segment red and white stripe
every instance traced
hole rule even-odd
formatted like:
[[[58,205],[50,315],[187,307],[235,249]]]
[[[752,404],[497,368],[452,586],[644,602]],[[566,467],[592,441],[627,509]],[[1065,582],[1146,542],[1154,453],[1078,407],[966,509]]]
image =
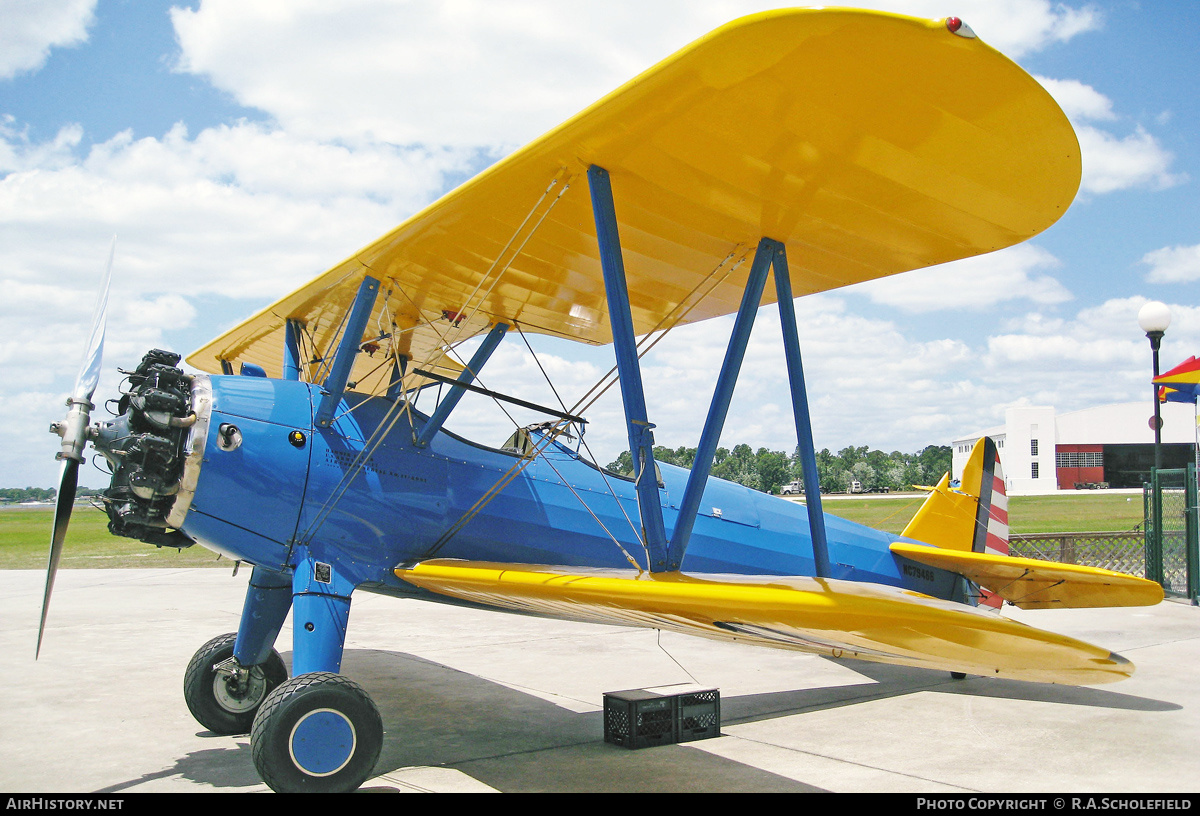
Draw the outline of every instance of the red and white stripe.
[[[1008,505],[1003,474],[998,472],[994,477],[990,505],[988,509],[988,517],[985,547],[985,552],[994,554],[1009,555],[1009,528]],[[999,460],[995,468],[999,471]]]
[[[1010,553],[1009,542],[1009,525],[1008,504],[1004,477],[998,455],[994,464],[993,481],[989,506],[986,508],[988,516],[984,551],[989,554],[1006,556]],[[980,605],[994,609],[999,609],[1003,602],[1002,597],[982,588]]]

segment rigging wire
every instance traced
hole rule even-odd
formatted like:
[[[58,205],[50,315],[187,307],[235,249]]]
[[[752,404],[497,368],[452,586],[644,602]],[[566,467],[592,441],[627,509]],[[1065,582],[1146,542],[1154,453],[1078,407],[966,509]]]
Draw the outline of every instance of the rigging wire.
[[[570,187],[570,175],[564,167],[547,187],[531,208],[464,302],[453,328],[459,335],[463,332],[528,243]],[[551,427],[533,447],[528,455],[523,456],[434,543],[429,552],[431,556],[454,536],[539,455],[544,458],[559,478],[610,537],[631,564],[641,572],[641,566],[625,549],[573,487],[568,484],[544,453],[545,449],[559,432],[560,427],[570,421],[562,420]],[[309,541],[345,493],[352,481],[363,468],[401,416],[407,416],[410,427],[415,434],[415,425],[412,414],[414,407],[409,397],[409,389],[401,388],[403,399],[393,402],[369,439],[328,498],[319,509],[313,521],[298,540],[303,544]],[[722,282],[745,262],[747,250],[742,246],[742,256],[717,279],[717,274],[738,252],[738,247],[733,250],[672,309],[638,344],[647,346],[637,354],[640,359],[674,328]],[[432,365],[435,356],[439,358],[451,355],[459,360],[465,371],[468,366],[457,353],[457,346],[469,338],[451,340],[435,323],[426,316],[404,289],[393,281],[376,322],[380,338],[389,337],[389,354],[362,379],[369,379],[387,362],[400,360],[395,337],[397,333],[395,321],[391,321],[393,330],[390,334],[384,331],[380,322],[390,310],[389,303],[392,292],[396,290],[412,305],[420,320],[425,323],[441,341],[441,345],[432,347],[421,367]],[[487,290],[464,319],[462,315],[522,232],[554,188],[561,183],[561,189],[489,285]],[[615,373],[615,366],[595,384],[576,404],[576,409],[569,412],[578,414],[596,402],[618,379],[614,378],[604,384]],[[644,538],[627,514],[602,468],[597,467],[611,494],[649,558]],[[513,322],[562,407],[566,410],[566,406],[518,324]],[[344,330],[349,314],[348,309],[332,337],[336,339],[344,334]],[[302,336],[307,337],[315,353],[317,343],[306,325]],[[707,282],[711,284],[703,294],[680,311]],[[327,371],[332,362],[323,357],[319,359],[314,355],[309,366],[318,362],[324,363]],[[498,400],[494,400],[515,427],[517,423]],[[582,426],[580,432],[581,442],[594,461],[594,455],[584,439]],[[646,345],[646,339],[661,329],[661,333]],[[646,469],[642,467],[637,477],[639,481]],[[320,375],[322,368],[318,367],[314,374]],[[416,330],[418,323],[411,328],[403,331]],[[478,379],[479,372],[471,372]],[[363,404],[378,395],[372,395]]]
[[[662,629],[656,629],[656,642],[660,650],[670,658],[695,684],[700,685],[699,681],[695,677],[689,670],[685,667],[663,646],[661,638],[662,633]]]
[[[328,499],[323,503],[314,520],[299,539],[303,543],[307,543],[312,537],[344,494],[353,480],[362,469],[402,414],[408,414],[410,427],[415,431],[411,413],[412,407],[407,397],[407,389],[404,389],[406,398],[402,407],[397,403],[393,403],[378,427],[349,468],[343,473],[342,478]],[[525,227],[554,187],[564,180],[568,180],[563,186],[549,207],[543,214],[509,260],[499,272],[489,288],[465,322],[469,325],[471,319],[504,275],[538,229],[569,187],[569,176],[565,168],[560,173],[558,177],[554,178],[514,232],[505,246],[497,256],[489,270],[481,277],[480,282],[468,297],[463,306],[463,312],[480,288],[500,262],[504,255],[516,240],[521,231]],[[468,338],[462,338],[456,341],[449,340],[432,321],[425,317],[420,309],[403,288],[393,281],[393,289],[398,289],[401,293],[413,306],[417,313],[433,331],[442,342],[442,346],[431,350],[428,357],[423,366],[433,365],[434,356],[441,357],[452,354],[459,360],[464,370],[469,370],[469,366],[457,354],[456,347]],[[348,318],[348,310],[342,320],[335,337],[344,333],[343,328]],[[439,547],[449,538],[444,535],[434,546]],[[387,301],[393,290],[389,290],[387,297],[385,297],[383,309],[388,310]],[[462,523],[451,528],[455,532],[462,528]],[[636,561],[626,553],[626,557],[637,567]],[[505,409],[504,412],[516,426],[515,422]],[[455,328],[461,333],[462,330],[456,322]],[[379,429],[383,429],[386,423],[386,430],[381,434]],[[478,511],[468,513],[472,518]],[[373,374],[379,367],[375,368],[367,376]],[[471,373],[478,379],[478,372]],[[439,383],[439,402],[441,388]],[[483,505],[475,504],[481,509]],[[384,316],[381,310],[380,319]],[[464,519],[469,520],[466,513]],[[392,348],[395,353],[394,342]]]
[[[615,501],[618,508],[624,517],[635,537],[641,545],[647,556],[647,563],[649,563],[649,553],[642,533],[630,518],[616,493],[605,469],[599,465],[593,452],[588,444],[582,428],[580,428],[580,443],[587,452],[590,459],[596,465],[609,493]],[[565,404],[541,363],[538,357],[521,328],[519,322],[514,321],[518,332],[564,411],[568,412]]]
[[[341,478],[328,497],[317,510],[313,520],[301,535],[297,536],[297,543],[303,545],[309,544],[319,529],[344,495],[353,481],[363,469],[395,425],[402,413],[398,403],[393,403],[353,461],[344,471]]]
[[[741,246],[733,249],[683,298],[677,306],[656,325],[646,337],[663,327],[666,323],[670,322],[657,338],[638,353],[639,359],[647,353],[674,328],[721,283],[744,263],[749,251],[747,247]],[[431,557],[431,554],[439,550],[472,519],[527,466],[532,457],[528,460],[520,460],[493,485],[470,509],[435,542],[425,557]],[[576,404],[575,408],[566,412],[578,415],[596,402],[611,386],[616,379],[606,384],[599,392],[592,396],[605,380],[615,372],[615,366],[594,385],[585,394]],[[649,552],[645,540],[644,531],[638,529],[621,506],[622,512],[633,530],[635,536],[649,557]],[[707,283],[710,284],[704,293],[680,311],[681,307]],[[723,275],[717,278],[718,273],[729,264],[741,250],[735,263],[727,268]],[[646,469],[641,467],[635,481],[635,487]],[[615,497],[615,492],[605,476],[604,478],[611,492]],[[534,448],[533,455],[539,454],[544,446]],[[544,437],[542,441],[547,443],[548,437]],[[518,332],[525,336],[518,326]],[[657,482],[657,472],[653,475]],[[639,500],[639,512],[640,516],[640,497]],[[560,404],[566,405],[560,399]],[[582,443],[586,446],[586,440]],[[588,450],[591,456],[590,446]]]
[[[638,358],[641,359],[686,318],[688,314],[708,297],[714,289],[740,268],[748,256],[748,247],[740,246],[733,250],[704,278],[665,316],[638,342]],[[604,395],[610,387],[620,379],[615,365],[580,398],[571,412],[580,413],[590,407]],[[716,280],[716,275],[741,249],[741,254],[735,264]],[[711,284],[703,294],[697,298],[680,313],[676,314],[707,282]],[[660,334],[656,337],[645,348],[641,348],[654,333],[661,330]],[[601,388],[598,393],[592,394],[597,388]]]
[[[497,274],[494,280],[464,321],[469,323],[513,264],[564,195],[570,188],[570,176],[564,167],[546,189],[511,236],[508,242],[498,255],[493,263],[464,303],[459,313],[464,313],[474,296],[516,238],[555,186],[563,181],[563,186],[544,213],[540,217],[504,266]]]

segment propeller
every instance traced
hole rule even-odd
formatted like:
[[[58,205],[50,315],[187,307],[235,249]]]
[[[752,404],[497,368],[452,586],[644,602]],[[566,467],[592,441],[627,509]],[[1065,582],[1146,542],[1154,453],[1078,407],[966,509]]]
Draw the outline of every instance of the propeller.
[[[106,316],[116,239],[113,237],[92,322],[91,337],[71,397],[67,400],[68,412],[64,421],[53,423],[50,430],[62,437],[61,451],[55,457],[62,462],[52,533],[45,588],[40,620],[35,658],[39,655],[47,616],[49,603],[77,490],[79,465],[84,462],[84,449],[89,437],[90,412],[95,407],[91,400],[99,382],[106,325]]]

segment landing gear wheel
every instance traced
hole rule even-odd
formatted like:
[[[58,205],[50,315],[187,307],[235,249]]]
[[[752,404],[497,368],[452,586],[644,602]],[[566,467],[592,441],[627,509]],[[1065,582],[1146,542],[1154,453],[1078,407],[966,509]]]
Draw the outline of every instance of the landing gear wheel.
[[[262,780],[276,792],[346,792],[355,790],[371,775],[382,747],[383,729],[381,717],[373,701],[361,687],[341,674],[313,671],[288,680],[269,695],[255,717],[251,737],[252,758]]]
[[[966,678],[966,673],[962,672],[957,672],[954,671],[950,672],[952,679],[958,680],[962,680]]]
[[[197,721],[212,732],[222,735],[246,734],[250,732],[257,711],[270,692],[288,679],[288,671],[280,655],[273,648],[265,663],[247,668],[237,663],[233,656],[236,633],[231,633],[214,638],[199,649],[190,662],[185,674],[184,695],[187,706]]]

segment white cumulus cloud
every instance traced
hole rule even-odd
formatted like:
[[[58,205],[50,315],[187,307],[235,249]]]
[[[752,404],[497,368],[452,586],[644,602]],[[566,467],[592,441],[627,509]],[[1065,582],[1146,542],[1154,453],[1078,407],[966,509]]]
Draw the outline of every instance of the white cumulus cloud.
[[[31,142],[11,119],[0,128],[0,196],[0,316],[4,329],[0,347],[0,377],[18,389],[60,394],[57,401],[8,399],[10,406],[46,405],[48,413],[0,414],[11,434],[4,454],[43,473],[38,483],[52,483],[53,460],[45,456],[44,428],[61,414],[61,403],[80,364],[100,276],[111,238],[117,236],[102,393],[116,393],[115,366],[132,367],[148,348],[170,346],[168,339],[203,321],[185,353],[230,324],[279,297],[382,234],[442,191],[445,173],[462,173],[473,155],[446,150],[375,145],[354,148],[296,137],[266,126],[244,123],[206,129],[192,137],[181,124],[159,138],[134,139],[128,131],[82,150],[78,126],[67,126],[48,142]],[[232,314],[200,314],[198,304],[215,300],[234,305]]]
[[[1156,283],[1184,283],[1200,280],[1200,245],[1166,247],[1149,252],[1142,259],[1142,263],[1149,265],[1151,270],[1147,273],[1147,280]]]
[[[1110,121],[1118,118],[1113,110],[1112,100],[1091,86],[1076,80],[1061,80],[1038,76],[1037,80],[1052,96],[1070,119],[1077,120],[1095,120]]]
[[[1056,79],[1038,76],[1038,80],[1054,98],[1073,123],[1080,145],[1082,160],[1081,190],[1087,193],[1103,194],[1131,188],[1165,189],[1186,180],[1186,175],[1171,171],[1175,156],[1162,146],[1161,142],[1142,125],[1137,125],[1132,132],[1121,137],[1095,123],[1104,122],[1108,128],[1119,126],[1122,117],[1115,111],[1112,100],[1089,85],[1074,79]]]
[[[1027,301],[1041,305],[1061,303],[1072,299],[1071,293],[1053,277],[1040,272],[1058,267],[1060,262],[1049,252],[1033,244],[1024,243],[1000,251],[859,284],[846,290],[868,297],[872,302],[912,313],[922,313],[947,309],[984,311],[1004,301]]]
[[[452,0],[435,4],[418,0],[351,0],[334,4],[310,0],[267,4],[225,0],[206,0],[197,8],[171,10],[182,53],[178,69],[201,75],[245,105],[264,110],[290,131],[322,139],[373,139],[396,143],[431,142],[508,150],[541,134],[692,40],[739,16],[791,4],[743,0],[615,0],[601,4],[584,0]],[[1012,0],[1003,4],[978,0],[962,0],[952,12],[966,19],[986,42],[1015,57],[1071,38],[1100,24],[1095,12],[1040,0]],[[941,0],[883,0],[869,7],[937,19],[950,13]]]
[[[46,62],[52,48],[77,46],[87,39],[87,32],[94,19],[94,12],[97,0],[0,0],[0,80],[10,79],[21,74],[38,70]]]
[[[1135,187],[1162,189],[1176,185],[1186,180],[1186,175],[1172,172],[1173,154],[1162,146],[1156,138],[1139,125],[1133,133],[1121,138],[1109,132],[1086,125],[1075,125],[1080,144],[1083,166],[1082,190],[1089,193],[1102,194]]]

